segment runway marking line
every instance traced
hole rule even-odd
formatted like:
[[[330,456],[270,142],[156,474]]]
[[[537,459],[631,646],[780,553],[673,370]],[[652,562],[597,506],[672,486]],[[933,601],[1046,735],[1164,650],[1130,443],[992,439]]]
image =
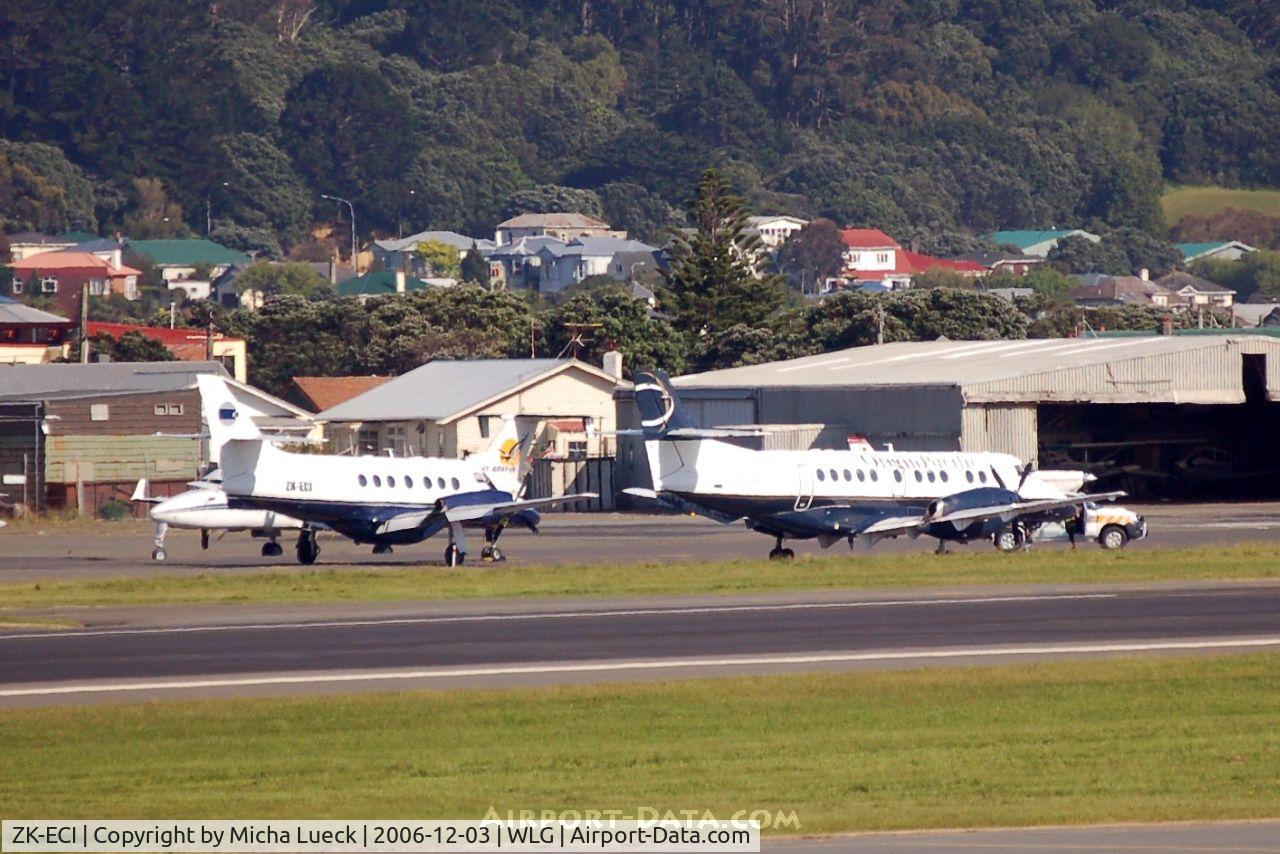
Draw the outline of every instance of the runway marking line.
[[[204,625],[144,628],[93,629],[6,634],[0,633],[0,641],[34,639],[240,631],[362,627],[570,619],[752,612],[944,605],[951,604],[991,604],[1039,601],[1101,599],[1118,598],[1120,594],[1110,593],[1058,594],[994,597],[944,598],[908,600],[872,600],[852,602],[829,602],[747,605],[718,605],[663,608],[536,612],[524,614],[491,614],[281,623]]]
[[[376,671],[164,681],[139,681],[112,683],[82,683],[34,688],[0,689],[0,698],[77,694],[173,690],[380,681],[397,681],[498,676],[589,673],[698,668],[702,667],[729,668],[776,665],[815,664],[1017,656],[1201,650],[1280,646],[1280,636],[1272,637],[1182,641],[1138,641],[1122,643],[988,647],[936,650],[854,653],[826,653],[718,658],[680,658],[575,664],[520,665],[450,669],[446,668],[400,671]]]

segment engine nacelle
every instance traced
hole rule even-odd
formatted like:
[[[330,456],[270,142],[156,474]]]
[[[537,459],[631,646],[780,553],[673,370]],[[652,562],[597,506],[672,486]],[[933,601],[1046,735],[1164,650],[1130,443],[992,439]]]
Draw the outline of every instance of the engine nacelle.
[[[929,520],[965,510],[990,508],[995,511],[1020,501],[1019,494],[1011,490],[994,487],[985,487],[965,491],[936,499],[927,507],[922,528],[924,534],[940,539],[964,542],[990,536],[1004,526],[999,520],[978,520],[954,522],[930,522]]]

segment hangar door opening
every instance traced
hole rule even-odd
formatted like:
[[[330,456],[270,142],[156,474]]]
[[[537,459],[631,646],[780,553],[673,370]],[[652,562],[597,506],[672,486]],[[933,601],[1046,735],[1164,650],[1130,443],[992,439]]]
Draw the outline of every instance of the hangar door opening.
[[[1138,497],[1153,499],[1280,499],[1280,404],[1266,401],[1265,376],[1249,380],[1250,373],[1266,369],[1244,356],[1246,403],[1234,405],[1120,404],[1042,404],[1038,407],[1039,465],[1043,468],[1078,468],[1099,476],[1094,490],[1123,489]]]

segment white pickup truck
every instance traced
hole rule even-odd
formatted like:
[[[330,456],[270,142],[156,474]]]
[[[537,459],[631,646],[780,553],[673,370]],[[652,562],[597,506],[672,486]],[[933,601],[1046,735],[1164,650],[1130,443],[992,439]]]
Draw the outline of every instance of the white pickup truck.
[[[1147,523],[1142,515],[1123,507],[1107,504],[1099,505],[1092,501],[1084,503],[1082,516],[1066,522],[1051,522],[1040,525],[1032,534],[1033,542],[1059,541],[1070,539],[1069,526],[1074,527],[1074,536],[1078,539],[1094,540],[1104,549],[1110,550],[1123,548],[1130,540],[1144,539],[1147,535]]]

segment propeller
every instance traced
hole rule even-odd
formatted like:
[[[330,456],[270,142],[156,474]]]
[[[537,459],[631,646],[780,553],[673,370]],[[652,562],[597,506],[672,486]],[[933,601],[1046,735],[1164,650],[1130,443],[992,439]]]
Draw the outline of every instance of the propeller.
[[[1018,470],[1020,477],[1016,491],[1020,493],[1026,481],[1031,474],[1036,471],[1036,462],[1033,458]]]

